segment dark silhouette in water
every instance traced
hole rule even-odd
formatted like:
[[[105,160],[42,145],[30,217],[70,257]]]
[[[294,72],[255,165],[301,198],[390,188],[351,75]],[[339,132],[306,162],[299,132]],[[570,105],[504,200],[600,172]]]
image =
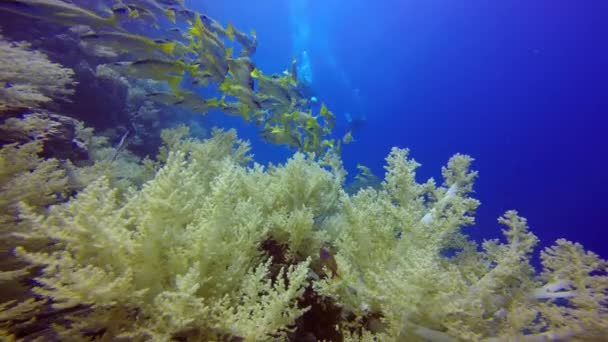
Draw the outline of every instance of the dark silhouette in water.
[[[355,88],[352,92],[351,101],[353,112],[345,112],[344,116],[348,126],[348,130],[352,131],[354,135],[361,130],[365,126],[367,121],[366,116],[363,111],[361,97],[359,88]]]

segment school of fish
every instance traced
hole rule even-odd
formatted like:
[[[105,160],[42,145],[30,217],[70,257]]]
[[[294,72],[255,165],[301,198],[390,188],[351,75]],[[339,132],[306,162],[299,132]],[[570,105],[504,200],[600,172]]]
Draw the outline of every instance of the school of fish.
[[[301,151],[323,154],[330,150],[340,152],[341,144],[353,141],[350,131],[343,139],[329,139],[337,122],[334,115],[323,103],[317,113],[313,113],[311,101],[298,90],[297,59],[292,60],[290,70],[279,74],[266,75],[254,65],[250,57],[256,52],[257,40],[256,31],[245,33],[236,29],[229,21],[226,27],[207,15],[186,8],[182,0],[105,0],[101,1],[23,0],[0,0],[0,10],[26,18],[50,22],[77,28],[82,45],[108,49],[116,53],[117,60],[109,65],[124,76],[166,82],[172,91],[166,92],[152,92],[147,95],[150,100],[164,104],[185,106],[195,112],[203,114],[215,108],[226,114],[238,116],[258,126],[260,138],[272,143],[286,145]],[[216,87],[222,95],[218,98],[205,98],[192,89],[197,87]]]

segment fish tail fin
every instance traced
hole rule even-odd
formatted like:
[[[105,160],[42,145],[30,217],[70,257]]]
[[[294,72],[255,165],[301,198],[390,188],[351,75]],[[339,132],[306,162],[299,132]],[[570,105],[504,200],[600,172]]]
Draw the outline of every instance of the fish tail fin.
[[[174,25],[176,22],[176,15],[174,10],[170,8],[168,8],[164,10],[165,17],[166,16]]]
[[[225,93],[229,91],[231,88],[232,83],[230,82],[229,78],[225,78],[223,82],[220,84],[219,89],[220,91]]]
[[[183,77],[183,75],[178,75],[180,76],[170,76],[167,80],[171,88],[176,96],[179,96],[180,91],[179,89],[179,85],[181,84]]]
[[[241,103],[240,107],[239,105],[239,110],[241,114],[241,115],[248,123],[251,119],[251,118],[249,114],[250,110],[248,106],[245,104]]]
[[[231,58],[232,58],[233,54],[233,49],[232,47],[228,47],[227,49],[226,47],[225,54],[226,52],[226,57]]]
[[[172,56],[174,55],[174,52],[176,44],[175,42],[166,42],[168,43],[164,43],[160,44],[160,49],[166,54]]]
[[[106,19],[108,25],[119,30],[120,31],[126,32],[126,31],[120,24],[118,20],[118,16],[115,14],[111,14],[113,15]]]
[[[191,73],[193,75],[197,75],[199,71],[200,63],[195,63],[197,64],[191,64],[186,67],[187,71]]]
[[[255,68],[250,72],[250,76],[255,79],[259,79],[262,75],[261,71],[259,69]]]
[[[229,20],[226,30],[226,34],[229,40],[232,41],[234,40],[234,28],[231,22]]]

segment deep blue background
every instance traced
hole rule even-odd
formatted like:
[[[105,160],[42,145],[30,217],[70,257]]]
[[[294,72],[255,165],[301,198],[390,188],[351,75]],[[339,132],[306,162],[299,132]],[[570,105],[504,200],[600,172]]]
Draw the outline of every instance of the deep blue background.
[[[346,132],[344,112],[365,113],[368,122],[355,135],[356,142],[343,149],[344,164],[351,172],[358,162],[369,166],[379,175],[383,174],[384,159],[391,146],[410,147],[414,158],[424,165],[419,171],[420,182],[431,176],[440,179],[440,168],[455,152],[465,153],[477,158],[474,166],[480,173],[475,196],[483,202],[478,211],[478,224],[468,230],[474,238],[500,237],[496,218],[509,209],[517,209],[528,221],[545,246],[561,236],[578,242],[607,258],[608,252],[605,218],[608,213],[607,131],[608,125],[608,1],[472,1],[418,0],[408,1],[266,0],[253,3],[245,0],[186,2],[189,7],[204,11],[226,24],[229,19],[241,30],[256,29],[259,43],[254,60],[265,73],[282,72],[302,49],[306,49],[312,59],[315,93],[338,115],[340,134]],[[291,153],[283,148],[270,147],[254,141],[254,153],[263,161],[280,161]],[[362,102],[353,101],[353,90],[359,88]]]

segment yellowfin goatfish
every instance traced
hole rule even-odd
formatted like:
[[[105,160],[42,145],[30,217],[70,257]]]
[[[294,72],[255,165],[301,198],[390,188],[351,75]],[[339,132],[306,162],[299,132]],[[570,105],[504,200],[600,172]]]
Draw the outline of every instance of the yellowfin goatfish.
[[[352,143],[354,141],[351,130],[350,131],[346,133],[342,139],[343,143],[346,144]]]
[[[220,109],[224,114],[238,116],[243,117],[247,121],[251,120],[249,114],[250,110],[249,107],[245,104],[241,102],[226,102],[222,100],[218,105]]]
[[[128,67],[127,72],[134,77],[147,78],[161,81],[166,79],[175,93],[179,93],[179,85],[183,78],[185,72],[188,71],[194,74],[198,69],[198,65],[188,65],[181,61],[171,61],[148,59],[138,61],[125,63],[118,63],[118,65],[125,65]]]
[[[317,119],[309,113],[298,111],[297,110],[289,114],[283,114],[284,119],[295,123],[302,128],[313,128],[318,126]]]
[[[13,7],[0,7],[0,10],[5,10],[14,13],[68,25],[73,25],[82,24],[97,27],[110,26],[118,29],[123,30],[117,22],[117,17],[113,15],[110,17],[103,17],[92,11],[80,7],[74,4],[58,0],[1,0],[0,4],[16,5]],[[35,12],[30,14],[30,10]]]
[[[260,133],[261,137],[265,140],[272,143],[279,144],[284,144],[290,146],[297,147],[298,149],[302,149],[302,144],[299,136],[296,132],[289,130],[284,127],[278,126],[271,126],[267,125]]]
[[[104,45],[109,46],[117,50],[122,51],[132,52],[135,50],[149,52],[156,50],[161,51],[167,55],[173,56],[176,45],[175,42],[154,40],[144,36],[133,34],[114,32],[104,32],[102,33],[91,33],[82,35],[81,39],[85,41],[95,42]]]
[[[219,101],[215,99],[210,99],[210,101],[215,100],[215,107],[219,108],[224,114],[229,115],[243,117],[246,121],[250,121],[249,112],[250,112],[249,107],[245,104],[241,102],[228,101],[227,103],[225,100],[225,94]],[[213,104],[213,101],[208,103]]]
[[[208,29],[202,21],[200,16],[196,15],[194,19],[194,24],[190,27],[189,32],[190,36],[196,38],[200,38],[200,44],[199,48],[211,52],[218,57],[223,57],[225,54],[225,48],[223,42],[218,38],[216,34]]]
[[[228,61],[229,71],[234,80],[239,84],[244,87],[252,89],[254,88],[254,83],[251,74],[255,67],[253,63],[249,58],[245,57],[241,57],[236,59],[229,58]]]
[[[322,104],[321,107],[320,112],[320,116],[322,116],[326,121],[326,122],[330,128],[336,127],[335,126],[335,122],[336,124],[335,117],[332,112],[328,110],[325,104]]]
[[[262,109],[260,102],[252,89],[248,87],[244,87],[238,84],[233,80],[227,77],[221,85],[220,84],[219,90],[225,93],[233,96],[237,98],[246,105],[253,110],[257,110]]]
[[[175,8],[160,4],[156,1],[152,0],[130,0],[125,2],[129,7],[133,8],[137,8],[137,7],[149,10],[153,12],[160,13],[164,14],[172,23],[176,22]]]
[[[240,53],[240,57],[249,56],[256,52],[257,44],[257,40],[256,35],[254,30],[251,31],[251,38],[242,32],[235,30],[234,32],[234,36],[236,40],[243,48]]]
[[[219,22],[203,14],[197,14],[202,23],[212,32],[218,36],[223,38],[227,38],[232,41],[235,37],[238,31],[237,32],[229,21],[227,28],[225,30]]]
[[[182,91],[184,92],[180,92],[180,99],[172,104],[185,107],[193,111],[201,114],[205,114],[208,110],[214,107],[213,101],[206,101],[200,96],[192,92],[186,91]]]
[[[288,90],[281,84],[280,79],[266,76],[265,77],[259,69],[255,69],[251,71],[251,76],[258,81],[258,91],[268,96],[271,96],[282,104],[288,107],[291,102],[291,96]]]
[[[210,53],[203,53],[199,57],[205,69],[203,76],[215,82],[219,83],[223,82],[226,77],[228,71],[228,67],[225,60],[223,58],[219,58],[214,55]]]
[[[155,28],[159,28],[157,16],[151,11],[144,8],[133,5],[128,6],[123,4],[118,4],[112,7],[112,11],[117,15],[126,16],[130,19],[136,19],[152,24]]]

